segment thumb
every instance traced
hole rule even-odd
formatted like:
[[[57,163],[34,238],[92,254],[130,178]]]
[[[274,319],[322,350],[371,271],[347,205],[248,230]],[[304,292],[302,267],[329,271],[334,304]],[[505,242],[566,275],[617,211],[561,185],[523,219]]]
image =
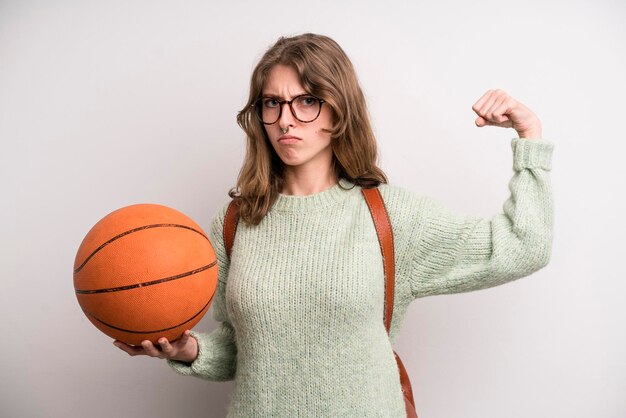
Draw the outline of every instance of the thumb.
[[[482,127],[488,125],[488,124],[487,120],[482,117],[479,116],[475,121],[476,126],[478,127]]]

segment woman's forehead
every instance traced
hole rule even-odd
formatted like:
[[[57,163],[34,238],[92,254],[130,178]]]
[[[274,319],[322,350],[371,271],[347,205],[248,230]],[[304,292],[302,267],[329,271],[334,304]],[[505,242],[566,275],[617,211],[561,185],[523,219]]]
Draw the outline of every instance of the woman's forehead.
[[[269,72],[262,88],[262,95],[269,95],[283,98],[296,96],[300,94],[306,93],[299,76],[297,72],[293,67],[284,65],[275,65]]]

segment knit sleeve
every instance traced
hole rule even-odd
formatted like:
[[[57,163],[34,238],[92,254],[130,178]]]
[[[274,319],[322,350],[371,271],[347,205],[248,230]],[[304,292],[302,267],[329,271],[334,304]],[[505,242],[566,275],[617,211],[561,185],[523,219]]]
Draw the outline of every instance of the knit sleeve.
[[[488,219],[460,215],[444,208],[429,197],[425,205],[425,216],[421,235],[412,251],[412,271],[410,275],[412,293],[414,298],[434,295],[465,292],[497,286],[529,275],[547,265],[551,256],[553,228],[553,201],[549,175],[554,144],[546,140],[534,140],[515,138],[511,143],[513,154],[513,176],[509,183],[510,197],[504,202],[503,212]]]
[[[219,324],[218,328],[208,334],[192,331],[191,335],[198,341],[198,357],[191,364],[178,361],[168,360],[168,364],[177,372],[183,375],[193,376],[214,381],[225,381],[234,379],[236,368],[236,356],[237,350],[234,330],[229,319],[225,303],[226,279],[228,275],[229,263],[225,250],[222,232],[227,205],[225,206],[214,219],[209,233],[209,237],[215,251],[218,263],[218,283],[212,306],[212,316]]]

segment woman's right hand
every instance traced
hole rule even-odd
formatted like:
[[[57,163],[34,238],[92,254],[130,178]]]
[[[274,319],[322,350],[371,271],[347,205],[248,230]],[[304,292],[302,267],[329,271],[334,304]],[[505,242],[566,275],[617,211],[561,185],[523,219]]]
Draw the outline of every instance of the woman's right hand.
[[[198,352],[198,344],[196,339],[190,335],[190,331],[186,330],[180,338],[170,343],[167,339],[162,337],[158,341],[157,347],[149,340],[142,341],[140,346],[132,346],[118,340],[113,341],[114,345],[132,356],[143,355],[164,359],[176,360],[188,363],[192,363],[197,358]]]

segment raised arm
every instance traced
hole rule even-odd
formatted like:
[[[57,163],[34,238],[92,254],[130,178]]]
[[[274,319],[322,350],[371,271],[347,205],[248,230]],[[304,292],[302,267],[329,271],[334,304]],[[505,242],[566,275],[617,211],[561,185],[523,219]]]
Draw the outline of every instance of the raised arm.
[[[490,90],[472,107],[479,116],[476,121],[477,126],[489,125],[515,128],[520,137],[512,140],[514,174],[509,183],[510,196],[504,203],[502,213],[487,219],[461,215],[447,209],[431,199],[426,201],[421,234],[412,251],[411,287],[414,297],[464,292],[496,286],[528,275],[544,267],[549,261],[551,254],[553,227],[553,203],[550,179],[551,161],[554,144],[541,138],[541,124],[532,111],[500,90]]]

